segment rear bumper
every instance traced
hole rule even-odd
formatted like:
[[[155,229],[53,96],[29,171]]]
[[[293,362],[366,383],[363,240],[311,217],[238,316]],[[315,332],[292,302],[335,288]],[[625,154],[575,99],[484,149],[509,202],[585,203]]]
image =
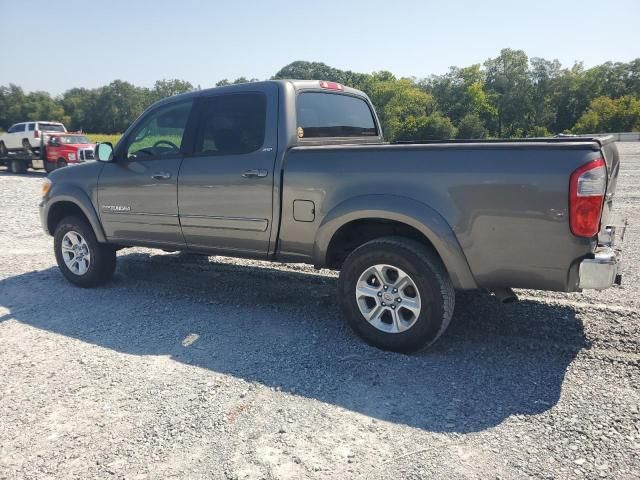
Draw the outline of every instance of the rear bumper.
[[[599,243],[598,247],[592,256],[581,261],[579,267],[579,280],[578,287],[581,289],[588,289],[603,290],[609,288],[615,284],[620,285],[622,280],[621,269],[621,250],[620,246],[624,237],[624,232],[626,228],[626,221],[619,226],[608,226],[599,234]]]

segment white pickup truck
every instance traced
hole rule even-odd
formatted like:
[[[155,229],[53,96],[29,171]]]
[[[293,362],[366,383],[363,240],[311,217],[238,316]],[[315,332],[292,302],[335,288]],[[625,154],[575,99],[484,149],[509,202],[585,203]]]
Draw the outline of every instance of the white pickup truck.
[[[7,132],[0,136],[0,157],[4,157],[8,152],[22,150],[27,151],[39,151],[43,133],[48,132],[64,133],[68,131],[62,123],[45,121],[33,121],[31,122],[24,122],[15,124],[10,127]]]

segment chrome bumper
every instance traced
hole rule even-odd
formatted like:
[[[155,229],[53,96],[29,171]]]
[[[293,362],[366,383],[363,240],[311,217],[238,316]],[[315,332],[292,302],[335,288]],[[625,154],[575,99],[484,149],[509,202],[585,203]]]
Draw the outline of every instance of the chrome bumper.
[[[621,248],[614,246],[621,244],[624,237],[624,232],[627,225],[626,221],[618,226],[607,226],[599,235],[599,244],[592,258],[583,259],[579,266],[579,280],[578,287],[581,289],[588,289],[603,290],[609,288],[615,284],[620,285],[622,279],[620,261],[621,253]]]

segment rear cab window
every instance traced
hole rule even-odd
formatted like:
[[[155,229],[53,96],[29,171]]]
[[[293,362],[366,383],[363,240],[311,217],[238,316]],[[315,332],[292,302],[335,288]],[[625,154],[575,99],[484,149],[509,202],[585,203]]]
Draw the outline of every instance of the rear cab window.
[[[65,128],[62,124],[56,123],[49,123],[39,122],[38,125],[38,130],[42,131],[53,132],[66,132]]]
[[[299,139],[336,138],[350,138],[377,137],[379,133],[371,109],[365,100],[356,96],[345,94],[303,91],[297,97],[297,134]]]

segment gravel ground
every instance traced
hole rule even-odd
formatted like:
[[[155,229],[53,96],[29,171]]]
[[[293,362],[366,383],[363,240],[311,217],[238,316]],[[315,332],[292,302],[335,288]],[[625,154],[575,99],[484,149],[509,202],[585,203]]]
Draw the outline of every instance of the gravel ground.
[[[138,249],[121,250],[116,278],[106,287],[87,291],[70,286],[55,267],[51,238],[41,232],[36,208],[42,175],[34,171],[22,177],[0,172],[0,302],[0,478],[7,478],[148,478],[281,479],[320,478],[393,479],[442,478],[640,478],[640,331],[638,262],[640,258],[640,143],[619,144],[623,159],[616,206],[631,221],[625,244],[624,286],[603,292],[566,294],[520,291],[522,302],[505,306],[483,293],[459,293],[452,327],[432,350],[409,356],[377,351],[356,339],[339,317],[334,297],[335,274],[299,265],[278,265],[219,257],[203,258]]]

